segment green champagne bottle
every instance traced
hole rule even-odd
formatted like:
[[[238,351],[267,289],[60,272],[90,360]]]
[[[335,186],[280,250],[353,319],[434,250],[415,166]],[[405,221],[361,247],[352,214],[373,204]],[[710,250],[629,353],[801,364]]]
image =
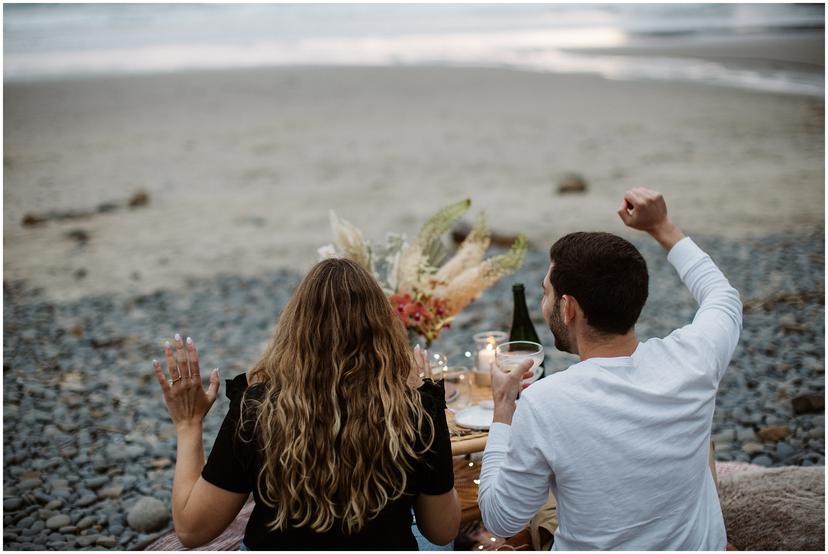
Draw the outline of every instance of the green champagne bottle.
[[[513,284],[513,300],[514,304],[513,319],[509,337],[509,341],[529,341],[541,344],[539,337],[529,315],[526,302],[524,285],[520,283]],[[541,365],[541,373],[539,379],[545,376],[545,361]]]

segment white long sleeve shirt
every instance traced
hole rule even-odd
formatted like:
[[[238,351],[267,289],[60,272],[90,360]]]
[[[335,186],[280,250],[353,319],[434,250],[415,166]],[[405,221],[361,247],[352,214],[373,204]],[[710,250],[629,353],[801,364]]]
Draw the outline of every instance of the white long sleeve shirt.
[[[491,426],[480,478],[479,503],[485,528],[499,536],[511,536],[522,530],[547,499],[550,488],[557,498],[558,525],[552,550],[724,550],[726,539],[722,513],[708,464],[709,442],[717,388],[736,347],[742,325],[742,308],[739,295],[712,261],[690,238],[684,238],[673,247],[667,256],[700,306],[692,323],[671,333],[667,338],[643,341],[630,357],[590,358],[537,382],[522,393],[511,426],[497,422]]]

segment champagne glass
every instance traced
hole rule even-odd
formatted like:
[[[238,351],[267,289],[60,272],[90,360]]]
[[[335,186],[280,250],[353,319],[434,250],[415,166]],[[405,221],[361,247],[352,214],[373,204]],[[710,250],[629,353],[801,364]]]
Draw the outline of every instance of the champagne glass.
[[[522,384],[530,384],[537,380],[541,373],[540,365],[544,359],[544,350],[542,345],[538,343],[529,341],[513,341],[499,344],[495,350],[495,357],[497,366],[503,371],[507,373],[516,370],[527,360],[532,360],[532,366],[525,371],[532,371],[532,377],[522,380]]]
[[[472,391],[472,384],[473,372],[462,366],[448,368],[444,376],[445,396],[446,402],[448,409],[455,413],[460,409],[467,407],[471,403]]]
[[[433,380],[437,381],[444,378],[448,368],[448,361],[447,356],[441,353],[432,353],[427,351],[427,356]]]

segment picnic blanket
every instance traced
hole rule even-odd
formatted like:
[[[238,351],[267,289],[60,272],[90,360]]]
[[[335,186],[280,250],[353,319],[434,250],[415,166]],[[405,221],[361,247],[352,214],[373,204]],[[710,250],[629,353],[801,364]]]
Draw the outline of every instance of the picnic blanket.
[[[734,462],[718,462],[716,466],[721,500],[729,542],[741,550],[824,550],[824,467],[807,468],[801,467],[789,467],[769,469],[750,464]],[[252,500],[246,504],[233,522],[221,535],[198,550],[238,550],[253,504]],[[463,546],[475,550],[494,550],[505,545],[515,550],[515,546],[493,536],[478,524],[474,533],[475,545],[463,540]],[[177,539],[175,532],[171,530],[147,547],[147,550],[186,550]]]
[[[825,547],[825,515],[824,466],[804,467],[789,466],[769,469],[753,469],[720,478],[720,498],[729,542],[740,550],[812,550],[823,551]]]

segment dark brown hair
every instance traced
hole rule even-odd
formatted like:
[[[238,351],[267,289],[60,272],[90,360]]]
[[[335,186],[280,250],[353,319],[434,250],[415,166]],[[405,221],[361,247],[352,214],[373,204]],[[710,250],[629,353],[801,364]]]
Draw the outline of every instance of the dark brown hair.
[[[575,232],[562,237],[550,248],[550,260],[553,264],[550,278],[557,300],[563,295],[570,295],[578,301],[590,326],[598,332],[612,334],[626,334],[635,324],[648,297],[648,275],[646,263],[640,253],[631,243],[613,234],[600,232]]]

